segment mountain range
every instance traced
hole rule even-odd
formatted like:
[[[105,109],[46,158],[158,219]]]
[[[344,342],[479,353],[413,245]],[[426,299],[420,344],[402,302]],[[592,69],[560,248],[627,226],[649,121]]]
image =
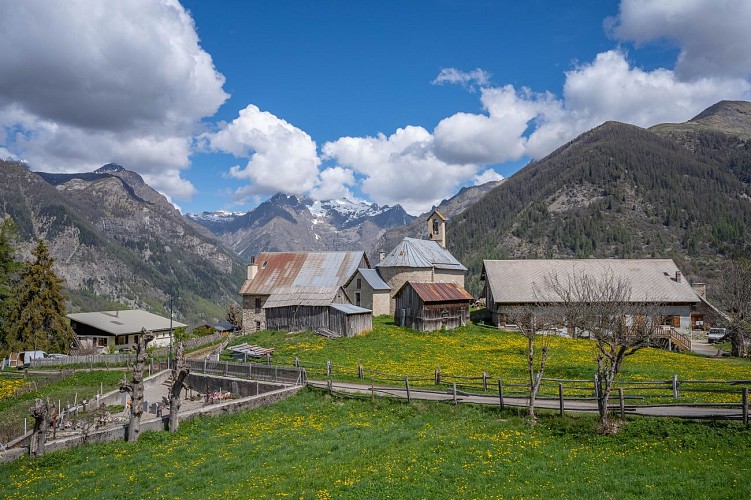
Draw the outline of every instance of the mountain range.
[[[434,207],[448,218],[448,249],[470,269],[467,288],[477,294],[483,258],[672,258],[691,280],[711,284],[724,259],[735,254],[751,252],[751,102],[721,101],[685,123],[657,125],[648,129],[609,121],[577,137],[542,159],[532,162],[504,181],[466,188]],[[413,218],[398,205],[389,207],[349,200],[316,201],[304,196],[279,193],[247,213],[214,212],[183,216],[160,194],[147,185],[139,175],[118,165],[108,164],[94,172],[74,174],[33,173],[20,163],[0,160],[0,217],[12,216],[18,227],[22,255],[27,259],[34,241],[40,238],[47,240],[59,275],[64,278],[73,312],[130,306],[165,314],[170,294],[176,294],[177,317],[193,324],[223,317],[228,302],[239,299],[237,292],[244,277],[244,262],[261,251],[365,250],[376,264],[379,251],[389,252],[404,236],[425,237],[425,214]]]
[[[453,220],[450,226],[449,248],[470,270],[469,288],[476,293],[479,289],[478,276],[484,258],[672,258],[692,280],[711,284],[724,258],[751,250],[751,102],[723,101],[709,108],[686,123],[658,125],[647,129],[610,121],[578,137],[541,160],[530,163]]]

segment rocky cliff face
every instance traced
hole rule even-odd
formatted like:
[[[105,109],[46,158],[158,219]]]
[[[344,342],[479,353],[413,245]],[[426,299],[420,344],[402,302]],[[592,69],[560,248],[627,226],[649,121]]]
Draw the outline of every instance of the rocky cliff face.
[[[178,315],[189,322],[223,317],[227,301],[235,299],[243,276],[242,263],[203,227],[185,218],[161,195],[149,187],[139,175],[116,165],[108,165],[92,173],[72,174],[36,174],[17,164],[0,161],[0,216],[12,216],[18,226],[24,254],[37,238],[46,240],[56,261],[56,271],[64,280],[70,295],[73,310],[90,311],[122,304],[164,313],[169,292],[180,294],[176,302]]]

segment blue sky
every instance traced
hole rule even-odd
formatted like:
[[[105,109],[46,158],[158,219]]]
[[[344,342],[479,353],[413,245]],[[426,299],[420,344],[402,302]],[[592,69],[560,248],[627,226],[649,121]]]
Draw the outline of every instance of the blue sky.
[[[639,0],[556,2],[457,1],[308,2],[285,0],[271,2],[142,0],[115,2],[76,0],[52,4],[43,0],[0,0],[0,103],[0,156],[25,160],[34,171],[89,171],[111,161],[136,171],[186,212],[223,209],[243,212],[278,191],[302,193],[321,198],[347,196],[384,204],[401,203],[410,213],[422,212],[463,186],[511,175],[519,168],[607,119],[642,125],[687,120],[718,100],[751,98],[751,3],[740,0]]]

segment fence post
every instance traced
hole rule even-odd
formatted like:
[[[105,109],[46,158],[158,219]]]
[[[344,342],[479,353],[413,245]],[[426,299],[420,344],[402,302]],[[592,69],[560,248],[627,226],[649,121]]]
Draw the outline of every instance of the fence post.
[[[359,363],[358,361],[358,377],[359,379],[363,379],[364,377],[363,368],[360,361]]]
[[[565,409],[564,405],[563,384],[559,382],[558,386],[559,400],[559,413],[561,417],[564,416],[564,409]]]
[[[330,360],[326,362],[326,373],[327,377],[330,377],[331,375],[331,362]]]
[[[374,380],[372,376],[371,379],[371,399],[374,400]]]
[[[252,363],[249,363],[248,366],[248,378],[251,378],[251,369]]]
[[[332,395],[333,389],[332,385],[333,387],[332,380],[330,379],[328,379],[327,383],[329,395]]]
[[[486,391],[487,391],[488,387],[487,382],[487,372],[483,372],[482,378],[483,382],[483,390]]]
[[[499,404],[500,410],[504,410],[504,397],[502,379],[499,378],[498,381],[499,400]]]
[[[674,374],[672,378],[672,382],[673,396],[674,398],[678,398],[678,385],[677,374]]]
[[[624,399],[623,388],[618,388],[619,402],[620,416],[621,420],[625,418],[625,403]]]
[[[267,360],[267,366],[270,366],[271,364],[271,354],[269,353],[266,354]]]
[[[299,368],[299,358],[297,357],[295,357],[294,364],[295,367],[298,368]]]
[[[748,395],[749,391],[747,386],[742,389],[742,395],[743,417],[743,425],[748,427],[749,423],[749,400]]]
[[[207,358],[204,358],[203,367],[203,372],[205,375],[206,371]]]
[[[409,402],[410,404],[411,400],[410,388],[409,383],[408,376],[405,376],[405,381],[408,404]]]
[[[457,404],[457,397],[456,382],[453,382],[452,387],[453,385],[453,403],[456,404]]]
[[[435,385],[440,385],[441,383],[441,377],[440,366],[439,364],[435,371]]]
[[[225,376],[227,376],[228,372],[228,361],[225,361],[224,377]]]

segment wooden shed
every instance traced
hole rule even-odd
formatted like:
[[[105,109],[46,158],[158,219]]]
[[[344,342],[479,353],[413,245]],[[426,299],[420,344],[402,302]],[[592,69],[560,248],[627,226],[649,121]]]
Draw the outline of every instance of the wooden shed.
[[[348,337],[352,337],[364,332],[372,330],[372,311],[367,309],[349,304],[332,304],[329,309],[329,324],[328,329],[337,334]]]
[[[466,325],[469,319],[469,305],[474,299],[469,293],[456,283],[429,283],[407,282],[395,294],[396,306],[394,320],[396,325],[422,331],[432,331],[442,329],[451,329]]]

